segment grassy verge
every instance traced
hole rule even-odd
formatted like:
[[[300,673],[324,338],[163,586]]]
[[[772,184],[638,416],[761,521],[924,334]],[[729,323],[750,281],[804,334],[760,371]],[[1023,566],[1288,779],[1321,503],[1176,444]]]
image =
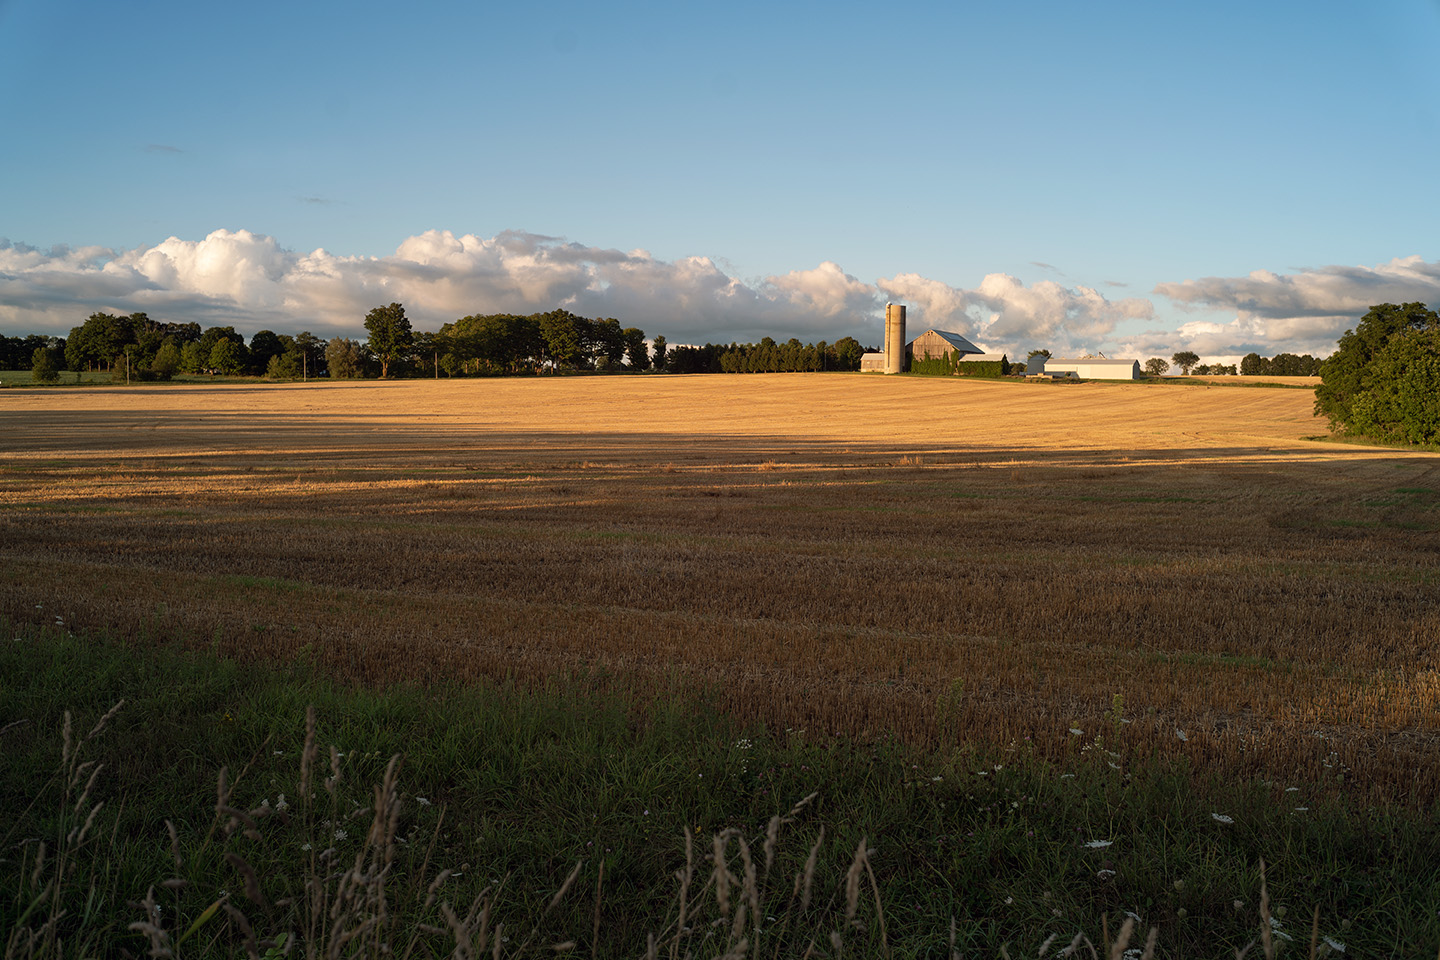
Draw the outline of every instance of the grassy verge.
[[[987,755],[809,736],[806,731],[741,729],[707,708],[704,696],[637,704],[576,693],[564,681],[528,691],[507,683],[382,691],[338,688],[302,663],[261,669],[177,649],[142,649],[9,622],[0,623],[0,809],[0,922],[11,956],[145,953],[158,945],[177,955],[232,955],[300,942],[313,950],[353,937],[340,952],[450,953],[463,941],[505,957],[563,949],[584,956],[644,956],[653,936],[657,955],[756,955],[995,955],[1006,942],[1017,957],[1054,936],[1052,953],[1084,936],[1100,945],[1136,916],[1135,947],[1153,927],[1161,956],[1226,956],[1260,936],[1264,859],[1273,942],[1307,955],[1318,910],[1318,953],[1343,942],[1348,955],[1431,956],[1440,944],[1440,850],[1435,816],[1359,807],[1343,799],[1307,802],[1303,787],[1210,782],[1201,771],[1129,762],[1121,723],[1067,767],[1035,760],[1019,742]]]

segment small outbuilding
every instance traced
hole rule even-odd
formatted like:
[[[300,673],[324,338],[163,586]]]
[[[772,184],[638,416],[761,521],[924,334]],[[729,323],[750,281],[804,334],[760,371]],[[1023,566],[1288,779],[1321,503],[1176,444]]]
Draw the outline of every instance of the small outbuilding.
[[[1054,377],[1072,377],[1081,379],[1138,380],[1141,376],[1140,363],[1133,359],[1116,359],[1086,356],[1078,358],[1048,358],[1043,361],[1043,369],[1032,371]],[[1026,374],[1032,374],[1031,367],[1027,364]]]

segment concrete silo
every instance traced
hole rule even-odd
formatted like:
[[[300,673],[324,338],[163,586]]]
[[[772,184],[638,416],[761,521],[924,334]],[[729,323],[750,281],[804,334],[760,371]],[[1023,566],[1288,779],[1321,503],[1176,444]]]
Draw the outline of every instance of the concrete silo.
[[[886,374],[903,373],[906,368],[906,306],[898,304],[887,304],[884,349]]]

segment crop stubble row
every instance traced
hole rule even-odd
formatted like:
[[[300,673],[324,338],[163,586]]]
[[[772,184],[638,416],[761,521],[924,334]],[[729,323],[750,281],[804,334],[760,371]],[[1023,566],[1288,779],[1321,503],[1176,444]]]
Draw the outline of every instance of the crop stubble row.
[[[1092,740],[1114,693],[1123,694],[1131,722],[1120,729],[1121,756],[1182,755],[1218,773],[1349,781],[1350,788],[1423,803],[1437,794],[1423,771],[1440,759],[1440,618],[1435,605],[1440,476],[1432,458],[1317,448],[1281,431],[1245,445],[1256,418],[1242,411],[1226,433],[1214,416],[1177,446],[1158,426],[1185,418],[1171,409],[1066,443],[1030,427],[1026,443],[1001,444],[993,426],[970,442],[918,424],[890,439],[852,437],[808,418],[737,423],[728,434],[713,412],[689,410],[696,430],[651,423],[630,407],[596,423],[571,410],[522,430],[524,389],[484,391],[492,424],[457,423],[419,397],[408,417],[331,389],[318,409],[296,412],[279,389],[243,398],[258,407],[236,428],[221,397],[155,394],[169,405],[25,412],[33,440],[9,443],[0,488],[0,603],[12,618],[62,617],[68,626],[211,643],[239,657],[289,659],[308,646],[325,669],[354,682],[441,681],[504,675],[529,684],[555,679],[650,697],[689,684],[732,713],[812,735],[887,733],[921,743],[1030,744],[1059,757]],[[741,378],[822,409],[852,378],[780,378]],[[1053,392],[1068,404],[1154,406],[1173,397]],[[1232,391],[1239,406],[1292,401],[1280,391]],[[1105,431],[1155,435],[1148,445],[1105,447]],[[1023,385],[989,404],[1031,403]],[[678,394],[698,409],[717,398]]]

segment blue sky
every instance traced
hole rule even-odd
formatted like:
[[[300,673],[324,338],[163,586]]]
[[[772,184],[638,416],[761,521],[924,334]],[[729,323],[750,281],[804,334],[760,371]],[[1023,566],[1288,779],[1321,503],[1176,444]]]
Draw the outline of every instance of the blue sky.
[[[1381,3],[1049,3],[534,4],[204,3],[0,0],[0,239],[0,332],[66,331],[95,310],[146,310],[156,318],[357,335],[368,307],[398,298],[423,328],[470,313],[568,308],[618,318],[676,342],[781,337],[878,340],[887,299],[911,305],[911,324],[959,330],[993,349],[1161,355],[1189,347],[1211,358],[1286,351],[1323,353],[1371,302],[1416,299],[1440,306],[1440,71],[1440,0]]]

